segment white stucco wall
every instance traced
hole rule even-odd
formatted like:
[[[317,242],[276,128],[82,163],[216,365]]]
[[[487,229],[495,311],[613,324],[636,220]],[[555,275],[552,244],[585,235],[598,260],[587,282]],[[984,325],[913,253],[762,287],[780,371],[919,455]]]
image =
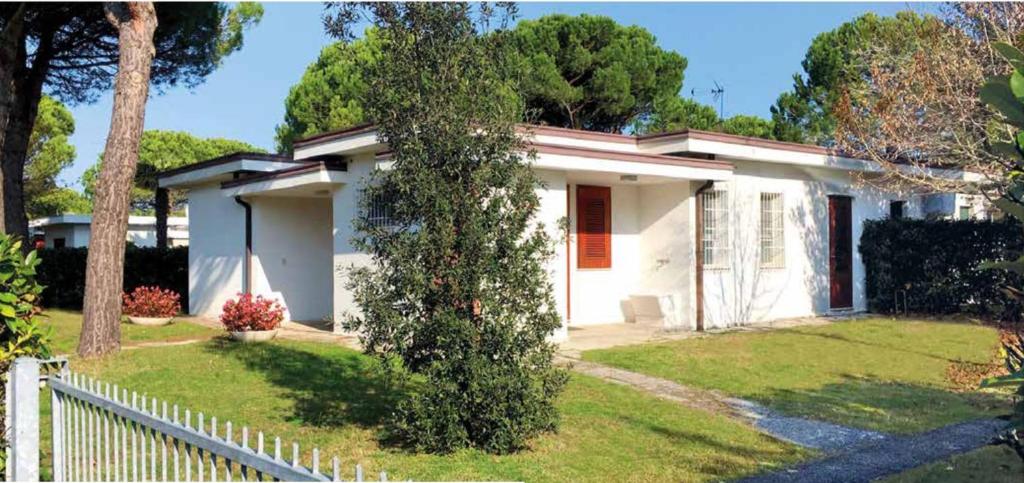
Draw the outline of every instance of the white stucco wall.
[[[222,196],[219,183],[192,188],[189,194],[190,213],[189,222],[190,241],[189,256],[189,314],[218,317],[225,301],[243,290],[242,282],[244,251],[244,209],[231,198]]]
[[[578,184],[574,182],[570,187],[570,238],[569,255],[570,259],[571,325],[607,324],[627,321],[633,317],[628,297],[639,288],[641,260],[640,243],[641,233],[639,188],[635,185],[611,184],[611,250],[612,256],[611,267],[606,269],[579,269],[577,257],[576,191]],[[579,183],[600,187],[600,183]]]
[[[559,330],[553,335],[553,340],[563,340],[568,337],[568,326],[564,323],[567,313],[568,295],[566,287],[567,281],[566,273],[568,269],[566,261],[567,249],[567,239],[563,223],[568,220],[567,205],[567,181],[565,172],[545,170],[538,170],[537,175],[543,185],[536,190],[540,203],[539,212],[536,220],[541,223],[553,244],[554,254],[548,265],[555,307],[563,323]]]
[[[677,328],[688,328],[692,320],[689,316],[691,301],[693,262],[691,216],[689,207],[692,182],[672,182],[639,187],[639,208],[641,228],[640,247],[639,285],[633,289],[633,295],[644,297],[650,302],[650,296],[662,299],[661,307],[657,309],[665,318],[667,325]]]
[[[730,210],[730,264],[726,269],[705,269],[704,289],[705,327],[712,328],[762,321],[829,313],[828,216],[828,195],[843,195],[852,197],[853,286],[853,310],[865,311],[864,268],[858,248],[864,220],[888,217],[890,200],[906,200],[905,216],[921,217],[921,198],[904,193],[889,193],[853,180],[848,173],[840,171],[737,161],[733,180],[717,183],[715,189],[723,188],[728,191]],[[783,268],[761,268],[759,235],[760,193],[782,193],[784,209],[785,264]]]
[[[248,200],[252,205],[253,217],[253,293],[276,298],[285,306],[290,320],[307,321],[327,320],[331,317],[333,284],[330,261],[333,249],[331,233],[331,199],[307,197],[275,197],[253,197]]]
[[[370,262],[370,257],[356,249],[351,243],[355,233],[353,223],[357,216],[359,207],[358,203],[360,190],[376,163],[372,154],[354,157],[348,164],[348,173],[353,182],[336,188],[332,194],[331,202],[332,210],[332,227],[331,239],[333,258],[333,319],[337,325],[347,318],[360,313],[350,290],[346,287],[348,283],[348,271],[355,267],[364,266]]]

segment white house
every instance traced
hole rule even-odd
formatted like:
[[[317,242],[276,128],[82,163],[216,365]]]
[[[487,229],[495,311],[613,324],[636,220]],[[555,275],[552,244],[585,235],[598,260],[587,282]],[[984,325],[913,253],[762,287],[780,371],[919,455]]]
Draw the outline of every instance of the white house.
[[[862,181],[880,170],[870,162],[838,156],[825,148],[691,130],[639,137],[524,125],[522,132],[537,155],[533,167],[546,186],[537,188],[542,202],[539,216],[558,245],[549,269],[563,326],[556,338],[566,338],[569,326],[635,322],[690,329],[715,328],[758,321],[865,310],[864,269],[857,248],[864,220],[889,216],[924,216],[926,195],[882,190]],[[360,185],[372,168],[388,164],[388,147],[379,142],[374,126],[364,126],[296,141],[293,156],[238,154],[163,173],[159,186],[190,191],[189,313],[216,316],[225,300],[243,290],[277,297],[287,308],[293,320],[337,319],[356,308],[346,287],[345,268],[369,260],[351,246]],[[562,231],[562,220],[568,220],[568,237]],[[937,175],[959,177],[959,173],[943,172]]]
[[[62,215],[34,219],[29,222],[29,229],[32,236],[37,242],[48,248],[72,248],[87,247],[89,243],[92,215],[66,214]],[[156,221],[154,216],[130,216],[125,242],[141,247],[151,247],[156,245]],[[188,219],[187,217],[168,217],[168,246],[187,246],[189,242]]]

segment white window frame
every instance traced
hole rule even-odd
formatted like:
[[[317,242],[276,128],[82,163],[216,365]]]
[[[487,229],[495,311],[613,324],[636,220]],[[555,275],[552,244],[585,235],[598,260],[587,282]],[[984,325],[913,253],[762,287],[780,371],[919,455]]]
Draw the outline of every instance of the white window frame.
[[[730,257],[730,211],[728,191],[720,188],[713,188],[701,193],[702,199],[702,235],[703,267],[709,269],[728,269]]]
[[[759,198],[759,230],[760,268],[778,269],[785,268],[785,220],[784,216],[785,208],[784,197],[782,193],[774,192],[761,192]]]

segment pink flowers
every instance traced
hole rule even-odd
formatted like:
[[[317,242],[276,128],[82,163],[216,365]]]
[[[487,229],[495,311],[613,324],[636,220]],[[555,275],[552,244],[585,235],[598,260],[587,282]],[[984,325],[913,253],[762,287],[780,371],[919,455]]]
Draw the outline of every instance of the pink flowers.
[[[122,294],[123,300],[122,312],[130,316],[139,317],[164,318],[172,317],[180,313],[180,296],[172,290],[160,288],[156,286],[139,286],[129,294]]]
[[[284,309],[277,301],[259,296],[254,297],[250,294],[239,294],[237,300],[227,300],[222,309],[220,320],[227,330],[232,332],[273,330],[277,328],[284,318]]]

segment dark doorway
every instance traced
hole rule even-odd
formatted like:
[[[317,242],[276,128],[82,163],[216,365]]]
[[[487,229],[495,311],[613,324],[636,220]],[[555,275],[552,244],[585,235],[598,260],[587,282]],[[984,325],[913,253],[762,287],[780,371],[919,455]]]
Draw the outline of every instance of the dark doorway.
[[[829,196],[829,269],[830,291],[830,309],[852,308],[853,285],[852,262],[852,198],[845,196]]]

